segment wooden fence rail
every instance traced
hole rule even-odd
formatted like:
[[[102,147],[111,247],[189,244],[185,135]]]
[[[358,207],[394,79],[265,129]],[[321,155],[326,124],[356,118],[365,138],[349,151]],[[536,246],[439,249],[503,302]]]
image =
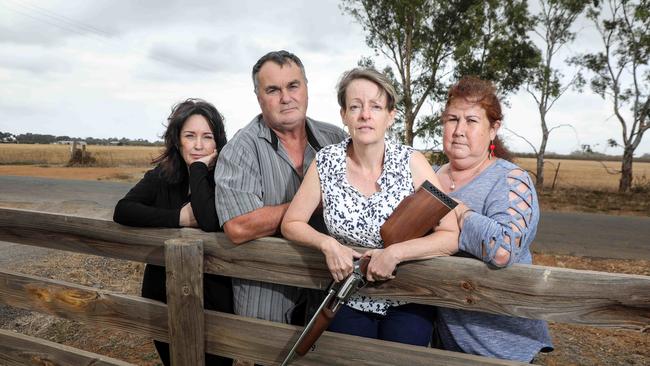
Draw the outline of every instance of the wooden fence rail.
[[[55,366],[60,365],[91,366],[133,366],[135,365],[108,357],[87,352],[44,340],[26,336],[21,334],[0,329],[0,365],[8,366],[37,365]]]
[[[650,329],[650,277],[527,265],[517,265],[503,269],[494,269],[477,260],[453,257],[402,264],[396,279],[377,287],[363,290],[368,293],[428,304],[501,314],[596,326],[645,331]],[[204,254],[204,272],[311,288],[326,288],[330,277],[321,254],[276,238],[266,238],[235,247],[223,234],[206,233],[193,229],[156,229],[128,228],[108,221],[63,215],[0,208],[0,240],[17,243],[165,265],[165,240],[202,241]],[[120,329],[169,342],[167,306],[158,302],[0,270],[0,303],[81,321],[101,327]],[[502,365],[515,363],[418,347],[414,347],[326,332],[315,351],[296,361],[296,365],[342,365],[352,363],[374,365],[396,364],[425,365],[435,363],[441,365],[493,364]],[[277,364],[297,337],[301,328],[210,311],[204,311],[206,350],[224,356],[250,359],[262,364]]]
[[[83,322],[99,328],[110,328],[168,342],[168,309],[164,303],[135,296],[117,294],[89,287],[0,270],[0,303],[14,307]],[[316,351],[308,353],[305,357],[296,361],[295,365],[347,365],[352,359],[363,365],[430,365],[433,358],[442,365],[504,365],[503,361],[437,350],[360,338],[327,332],[319,339]],[[210,311],[204,311],[206,348],[208,352],[226,356],[252,360],[264,364],[279,364],[302,328],[294,326]],[[504,364],[513,365],[520,363],[511,362]]]

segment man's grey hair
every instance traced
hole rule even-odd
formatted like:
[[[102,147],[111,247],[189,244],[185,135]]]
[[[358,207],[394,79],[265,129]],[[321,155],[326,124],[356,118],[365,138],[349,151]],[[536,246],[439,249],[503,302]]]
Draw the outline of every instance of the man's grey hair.
[[[259,82],[258,75],[261,68],[267,61],[271,61],[282,67],[290,62],[292,62],[299,66],[304,79],[306,84],[307,80],[304,67],[304,66],[300,59],[294,54],[284,50],[274,51],[268,53],[260,58],[253,67],[252,72],[252,77],[254,85],[254,91],[256,95],[258,91]]]

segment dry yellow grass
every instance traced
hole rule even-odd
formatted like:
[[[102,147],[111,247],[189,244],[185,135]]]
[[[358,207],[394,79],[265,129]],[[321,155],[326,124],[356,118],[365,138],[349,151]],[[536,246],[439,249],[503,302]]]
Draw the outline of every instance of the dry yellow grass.
[[[70,145],[64,145],[14,144],[0,144],[0,165],[63,165],[67,163],[70,157]],[[161,147],[123,146],[114,146],[90,145],[85,148],[97,161],[96,166],[113,167],[119,166],[142,167],[149,166],[151,159],[159,154]]]
[[[556,169],[559,164],[559,170],[556,184],[556,188],[580,188],[606,190],[614,190],[618,189],[620,174],[611,174],[607,171],[616,171],[620,170],[621,162],[611,161],[604,162],[581,160],[571,160],[545,159],[545,187],[551,187]],[[633,173],[635,182],[641,182],[650,183],[650,163],[642,162],[635,162],[633,165]],[[533,158],[517,158],[515,162],[523,168],[532,172],[536,172],[536,160]],[[608,168],[606,169],[603,164]]]
[[[602,163],[597,161],[546,159],[545,186],[550,187],[553,182],[556,166],[560,166],[557,180],[556,188],[577,188],[607,190],[617,190],[620,174],[610,174],[607,170],[614,171],[620,169],[620,162],[611,161]],[[70,145],[7,144],[0,144],[0,165],[31,165],[62,166],[66,164],[70,156]],[[97,160],[96,167],[139,167],[144,168],[151,167],[150,163],[152,158],[158,155],[162,149],[159,147],[119,146],[88,145],[86,149]],[[634,163],[633,170],[636,183],[650,184],[650,163],[640,163]],[[535,172],[535,158],[517,158],[516,163],[530,171]],[[106,176],[116,173],[111,171],[110,174],[106,174],[101,178],[107,180]],[[134,172],[128,171],[130,175],[137,176]],[[4,174],[11,174],[7,171],[3,171]],[[607,168],[603,167],[603,163]]]

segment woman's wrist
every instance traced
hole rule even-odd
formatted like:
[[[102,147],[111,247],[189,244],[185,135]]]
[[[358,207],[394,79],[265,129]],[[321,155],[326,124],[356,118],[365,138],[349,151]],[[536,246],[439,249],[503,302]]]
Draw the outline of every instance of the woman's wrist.
[[[327,235],[325,240],[319,240],[318,245],[319,250],[325,254],[325,255],[329,255],[330,254],[334,251],[336,247],[340,245],[334,238],[328,236]]]
[[[398,244],[396,244],[388,247],[384,249],[385,252],[396,261],[396,265],[401,263],[403,260],[404,253],[403,252],[403,247]]]

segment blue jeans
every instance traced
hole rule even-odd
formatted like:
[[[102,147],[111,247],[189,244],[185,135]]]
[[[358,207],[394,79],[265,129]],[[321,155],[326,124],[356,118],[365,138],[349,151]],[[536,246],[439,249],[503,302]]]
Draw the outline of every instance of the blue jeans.
[[[405,304],[407,305],[389,307],[386,315],[382,315],[353,309],[344,305],[337,313],[328,330],[335,332],[365,337],[414,345],[427,346],[431,340],[435,311],[435,307],[419,304]]]

